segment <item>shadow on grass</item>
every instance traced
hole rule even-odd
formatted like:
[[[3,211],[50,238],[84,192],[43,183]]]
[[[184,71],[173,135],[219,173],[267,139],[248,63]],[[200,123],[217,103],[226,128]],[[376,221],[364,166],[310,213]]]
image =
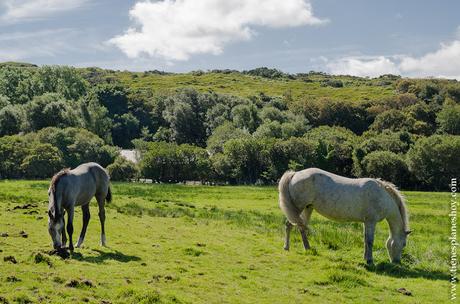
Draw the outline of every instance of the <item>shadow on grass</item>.
[[[413,268],[409,268],[408,266],[399,264],[395,264],[388,262],[381,262],[374,265],[365,265],[365,267],[368,271],[373,272],[380,275],[385,275],[393,277],[402,278],[421,278],[435,280],[449,280],[450,276],[446,273],[440,271],[432,270],[428,270]]]
[[[107,252],[100,250],[96,249],[92,250],[96,252],[100,255],[96,256],[85,256],[80,253],[76,252],[74,252],[71,256],[71,258],[75,260],[88,262],[91,263],[96,263],[98,264],[103,263],[107,260],[114,260],[116,261],[125,263],[133,261],[140,261],[141,259],[140,257],[132,255],[126,255],[116,250],[113,252]]]

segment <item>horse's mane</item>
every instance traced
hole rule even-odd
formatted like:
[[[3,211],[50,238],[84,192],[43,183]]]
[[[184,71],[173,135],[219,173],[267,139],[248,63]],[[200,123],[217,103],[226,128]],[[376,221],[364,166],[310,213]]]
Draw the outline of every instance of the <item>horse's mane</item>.
[[[55,192],[57,183],[61,177],[66,175],[69,173],[70,169],[71,168],[65,168],[60,171],[53,176],[51,181],[50,188],[53,193]]]
[[[406,205],[406,201],[404,196],[393,183],[383,180],[378,178],[377,181],[394,199],[397,205],[401,215],[404,229],[407,233],[410,229],[409,228],[409,218],[407,209]]]

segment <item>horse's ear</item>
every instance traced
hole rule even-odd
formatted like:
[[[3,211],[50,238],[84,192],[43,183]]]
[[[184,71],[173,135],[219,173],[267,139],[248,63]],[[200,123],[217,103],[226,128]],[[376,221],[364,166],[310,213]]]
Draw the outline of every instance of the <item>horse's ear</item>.
[[[412,233],[411,229],[410,231],[409,229],[407,232],[406,230],[406,235],[408,235]]]

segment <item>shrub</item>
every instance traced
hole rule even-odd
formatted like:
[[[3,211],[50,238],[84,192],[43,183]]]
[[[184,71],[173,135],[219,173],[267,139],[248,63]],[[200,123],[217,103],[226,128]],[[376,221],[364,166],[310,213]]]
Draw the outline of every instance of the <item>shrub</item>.
[[[403,156],[394,153],[389,151],[374,151],[365,156],[362,162],[363,170],[364,170],[363,175],[370,177],[379,178],[389,181],[395,184],[400,187],[405,187],[410,184],[409,172]]]
[[[62,155],[59,150],[55,147],[49,144],[42,144],[40,143],[35,145],[30,149],[28,151],[28,155],[24,159],[21,164],[21,168],[24,172],[24,176],[28,178],[49,178],[58,171],[63,168],[63,162]]]
[[[0,177],[4,179],[5,178],[18,178],[22,176],[23,172],[20,165],[29,152],[29,148],[31,144],[24,136],[15,135],[11,136],[5,136],[0,138]]]
[[[440,190],[447,189],[451,178],[457,176],[460,171],[460,142],[460,136],[448,135],[434,135],[434,136],[423,138],[417,141],[407,154],[407,158],[409,169],[422,184],[422,185],[428,189]]]
[[[143,175],[147,178],[151,178],[154,180],[164,182],[176,182],[190,180],[206,180],[210,174],[210,162],[206,150],[202,148],[186,144],[178,145],[173,143],[159,142],[146,143],[142,155],[140,165],[140,169]],[[136,144],[139,145],[138,141]]]
[[[23,114],[21,110],[18,106],[8,105],[0,109],[0,136],[16,134],[20,132],[23,119]]]
[[[439,129],[444,132],[455,135],[460,135],[460,105],[453,102],[446,102],[441,110],[438,114],[436,120],[439,126]]]
[[[119,156],[118,156],[113,163],[108,166],[107,165],[107,169],[111,178],[111,180],[118,181],[128,181],[138,176],[138,169],[135,163],[132,162],[123,157]]]

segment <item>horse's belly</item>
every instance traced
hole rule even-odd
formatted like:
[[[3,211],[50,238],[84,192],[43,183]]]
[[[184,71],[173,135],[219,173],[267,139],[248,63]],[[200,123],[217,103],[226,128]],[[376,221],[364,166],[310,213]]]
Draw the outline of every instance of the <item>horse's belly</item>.
[[[357,221],[363,221],[363,214],[361,208],[357,204],[353,203],[349,203],[342,201],[321,201],[313,203],[313,206],[316,211],[323,216],[332,220],[339,221],[350,221],[352,222]]]

